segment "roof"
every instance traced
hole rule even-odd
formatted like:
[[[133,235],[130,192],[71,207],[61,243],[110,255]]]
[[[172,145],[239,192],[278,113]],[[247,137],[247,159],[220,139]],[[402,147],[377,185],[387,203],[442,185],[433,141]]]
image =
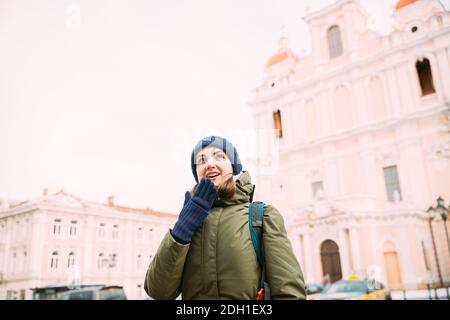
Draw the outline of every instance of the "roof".
[[[287,52],[285,51],[278,53],[272,56],[268,62],[267,65],[267,67],[269,67],[276,64],[281,62],[287,59],[288,59],[289,56]]]
[[[47,195],[35,200],[30,200],[19,202],[11,203],[9,207],[11,208],[16,208],[34,205],[37,206],[50,206],[68,208],[85,210],[108,213],[117,213],[117,211],[129,213],[142,214],[153,216],[172,218],[176,217],[174,214],[155,211],[149,208],[135,208],[123,206],[119,206],[114,204],[105,204],[82,199],[67,193],[62,190],[53,194]]]
[[[398,10],[406,6],[416,2],[418,0],[399,0],[396,6],[396,10]]]

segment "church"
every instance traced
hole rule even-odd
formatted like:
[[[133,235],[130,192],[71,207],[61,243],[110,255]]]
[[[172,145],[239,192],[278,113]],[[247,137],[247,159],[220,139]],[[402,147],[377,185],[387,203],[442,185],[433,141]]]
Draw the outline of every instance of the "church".
[[[292,51],[285,36],[280,39],[278,52],[268,59],[263,80],[254,90],[250,106],[256,130],[271,129],[278,146],[275,159],[270,150],[260,151],[255,179],[258,186],[255,197],[276,206],[284,216],[287,230],[307,283],[328,283],[354,275],[377,278],[391,290],[409,290],[450,285],[450,247],[448,238],[450,187],[450,15],[439,0],[399,0],[395,7],[394,28],[388,35],[382,35],[368,28],[368,14],[358,0],[339,0],[316,12],[307,12],[304,18],[311,32],[311,53],[299,54]],[[438,197],[441,210],[426,210],[436,206]],[[263,170],[272,164],[277,170]]]

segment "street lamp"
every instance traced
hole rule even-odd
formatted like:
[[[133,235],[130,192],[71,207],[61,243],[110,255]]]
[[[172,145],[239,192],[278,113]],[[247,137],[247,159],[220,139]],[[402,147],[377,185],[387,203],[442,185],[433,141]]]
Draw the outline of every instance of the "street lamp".
[[[442,219],[444,224],[445,231],[447,242],[449,253],[450,255],[450,241],[449,237],[447,224],[448,214],[448,210],[445,206],[444,203],[444,199],[440,197],[438,197],[437,202],[437,206],[435,210],[437,210],[441,216]],[[449,208],[450,210],[450,205]]]
[[[430,231],[433,246],[433,250],[435,258],[438,274],[440,283],[440,287],[443,287],[443,281],[440,268],[436,247],[434,235],[432,225],[432,220],[434,219],[435,215],[435,211],[431,205],[426,212],[429,214],[429,221],[428,219]]]
[[[427,212],[429,215],[428,223],[430,226],[430,228],[431,240],[433,244],[433,248],[434,258],[436,261],[436,266],[438,270],[439,282],[442,288],[444,286],[444,282],[442,280],[441,268],[439,265],[439,260],[437,256],[436,246],[436,242],[434,239],[434,237],[433,226],[431,222],[433,221],[435,214],[433,207],[430,206],[427,211]]]

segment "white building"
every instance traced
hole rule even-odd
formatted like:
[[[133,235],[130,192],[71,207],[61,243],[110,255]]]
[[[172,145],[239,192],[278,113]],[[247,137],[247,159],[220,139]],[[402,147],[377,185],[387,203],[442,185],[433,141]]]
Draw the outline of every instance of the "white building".
[[[434,246],[426,209],[440,196],[450,202],[450,15],[438,0],[401,0],[396,6],[394,31],[384,36],[368,29],[366,10],[355,0],[340,0],[316,12],[309,12],[304,19],[310,27],[312,38],[310,55],[298,55],[290,51],[286,37],[281,38],[279,52],[270,58],[263,81],[254,91],[254,98],[250,104],[257,130],[275,129],[279,144],[278,171],[270,175],[256,172],[256,198],[276,205],[285,216],[290,237],[308,282],[322,282],[326,276],[334,281],[354,273],[373,273],[391,288],[413,288],[450,283],[450,259],[443,221],[439,217],[432,222]]]
[[[153,211],[149,209],[139,209],[117,206],[110,197],[106,205],[80,199],[62,191],[48,196],[45,191],[43,197],[37,200],[0,206],[0,299],[32,299],[32,288],[51,285],[106,284],[123,286],[128,299],[139,299],[146,296],[143,286],[147,267],[161,240],[169,228],[173,226],[176,219],[175,215]]]

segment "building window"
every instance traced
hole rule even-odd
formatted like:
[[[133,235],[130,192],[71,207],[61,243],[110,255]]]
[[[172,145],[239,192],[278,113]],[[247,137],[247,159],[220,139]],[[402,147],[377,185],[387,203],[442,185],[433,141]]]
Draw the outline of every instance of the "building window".
[[[18,259],[17,255],[16,250],[13,250],[12,255],[12,265],[11,263],[12,270],[11,268],[12,273],[15,273],[17,269],[17,259]]]
[[[55,219],[54,221],[53,230],[53,234],[56,235],[60,235],[61,231],[61,219]]]
[[[103,267],[104,260],[104,256],[103,253],[99,253],[97,260],[97,269],[102,269]]]
[[[323,192],[323,182],[321,181],[317,181],[312,183],[312,194],[313,198],[316,196],[317,192],[321,191],[322,190]]]
[[[2,240],[4,239],[6,234],[5,229],[5,225],[2,223],[0,226],[0,241],[4,241]]]
[[[24,272],[26,271],[27,263],[28,262],[27,259],[27,251],[24,251],[23,254],[22,269],[23,273]]]
[[[139,227],[138,230],[137,234],[137,238],[138,240],[142,240],[143,233],[142,228],[143,227]]]
[[[58,251],[57,253],[56,251],[52,253],[51,258],[51,262],[50,267],[52,270],[56,270],[58,267]]]
[[[421,89],[422,96],[428,95],[436,92],[435,91],[433,80],[432,72],[430,63],[428,59],[424,58],[422,61],[418,60],[416,63],[416,68],[418,76]]]
[[[328,45],[329,49],[330,58],[334,58],[342,55],[343,51],[342,41],[341,36],[341,34],[339,26],[335,25],[329,28],[327,32]]]
[[[118,225],[113,225],[112,236],[113,239],[118,239],[119,233]]]
[[[68,258],[68,262],[67,266],[69,269],[72,265],[72,268],[75,264],[75,254],[74,252],[70,252]]]
[[[402,199],[400,186],[397,169],[397,166],[389,166],[391,167],[387,167],[383,168],[384,175],[387,194],[387,197],[390,202],[394,202],[401,201]]]
[[[77,221],[71,221],[69,232],[69,235],[72,236],[76,236],[77,228]]]
[[[16,239],[20,239],[21,235],[21,230],[20,221],[16,221],[15,236]]]
[[[142,257],[140,253],[137,257],[137,268],[139,271],[142,267]]]
[[[109,268],[113,269],[117,267],[117,254],[113,253],[115,254],[111,254],[109,255],[109,259],[108,263],[109,261],[108,268]]]
[[[98,235],[100,238],[104,238],[105,236],[105,232],[106,226],[105,228],[105,223],[101,223],[99,226]]]
[[[276,137],[278,138],[282,138],[283,134],[282,129],[282,123],[281,114],[280,110],[275,111],[277,112],[273,112],[273,117],[275,132]]]
[[[139,284],[137,286],[137,297],[140,298],[142,297],[142,286],[143,285]]]
[[[154,234],[154,229],[152,228],[151,227],[148,231],[148,240],[151,241],[153,240]]]

